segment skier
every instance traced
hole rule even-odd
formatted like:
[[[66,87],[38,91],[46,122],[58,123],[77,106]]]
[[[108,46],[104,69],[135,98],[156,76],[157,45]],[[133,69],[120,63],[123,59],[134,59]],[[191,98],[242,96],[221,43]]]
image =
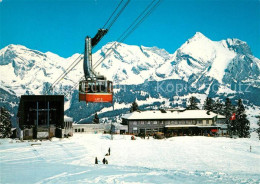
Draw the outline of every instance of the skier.
[[[98,160],[96,156],[95,160],[95,164],[98,164]]]
[[[105,163],[108,164],[108,160],[106,158]]]
[[[106,163],[106,159],[104,157],[102,161],[103,163],[104,165]]]
[[[111,151],[109,146],[108,153],[110,156],[110,151]]]
[[[250,153],[252,148],[250,144]]]

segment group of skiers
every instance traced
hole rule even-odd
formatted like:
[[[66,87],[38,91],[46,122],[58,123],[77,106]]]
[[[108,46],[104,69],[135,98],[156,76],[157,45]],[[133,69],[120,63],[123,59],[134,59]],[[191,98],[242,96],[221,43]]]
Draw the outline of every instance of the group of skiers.
[[[108,160],[104,157],[102,161],[103,164],[108,164]],[[109,147],[108,152],[105,156],[110,156],[110,152],[111,150]],[[98,164],[98,160],[96,156],[95,160],[95,164]]]

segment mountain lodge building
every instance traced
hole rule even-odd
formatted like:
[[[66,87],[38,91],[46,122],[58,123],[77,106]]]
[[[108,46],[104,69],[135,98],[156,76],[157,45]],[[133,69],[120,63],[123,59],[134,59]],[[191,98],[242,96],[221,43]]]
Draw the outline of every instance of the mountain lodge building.
[[[207,110],[187,110],[181,109],[177,110],[174,109],[170,110],[158,110],[140,111],[136,111],[132,113],[123,115],[122,120],[122,124],[128,125],[128,132],[136,135],[139,134],[149,135],[153,134],[157,132],[164,132],[167,136],[188,135],[203,135],[214,134],[218,132],[219,134],[226,135],[226,130],[224,130],[222,125],[224,124],[226,117],[212,112],[208,112]]]

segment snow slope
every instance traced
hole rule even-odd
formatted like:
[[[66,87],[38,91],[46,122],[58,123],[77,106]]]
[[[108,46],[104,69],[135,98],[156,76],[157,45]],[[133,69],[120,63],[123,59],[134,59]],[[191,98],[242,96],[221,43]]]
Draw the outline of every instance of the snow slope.
[[[37,141],[42,145],[32,145],[36,142],[9,143],[11,140],[3,139],[0,140],[0,183],[104,183],[260,183],[260,172],[259,164],[260,158],[260,144],[258,140],[203,137],[176,137],[164,140],[145,139],[130,140],[130,136],[124,135],[114,135],[112,141],[110,135],[94,134],[76,134],[68,139],[54,139],[51,141]],[[111,156],[107,157],[108,165],[100,164],[109,147],[111,148]],[[93,164],[96,156],[99,160],[99,165]],[[248,151],[251,144],[252,152]]]

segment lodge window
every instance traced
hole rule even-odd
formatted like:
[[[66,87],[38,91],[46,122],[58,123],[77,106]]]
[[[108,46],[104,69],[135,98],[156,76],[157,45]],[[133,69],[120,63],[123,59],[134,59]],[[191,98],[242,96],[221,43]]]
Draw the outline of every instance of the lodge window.
[[[197,120],[197,124],[202,124],[202,120]]]
[[[140,124],[144,124],[144,121],[140,121]]]
[[[135,121],[134,120],[133,125],[137,125],[137,122]]]
[[[186,124],[191,124],[191,120],[186,120]]]
[[[75,132],[77,132],[77,129],[75,129]]]
[[[78,129],[78,132],[80,132],[80,129]]]
[[[150,121],[147,121],[147,124],[150,124]]]
[[[84,132],[84,128],[82,128],[82,132]]]
[[[206,120],[206,124],[209,124],[209,120]]]
[[[154,121],[153,124],[157,124],[157,121]]]

